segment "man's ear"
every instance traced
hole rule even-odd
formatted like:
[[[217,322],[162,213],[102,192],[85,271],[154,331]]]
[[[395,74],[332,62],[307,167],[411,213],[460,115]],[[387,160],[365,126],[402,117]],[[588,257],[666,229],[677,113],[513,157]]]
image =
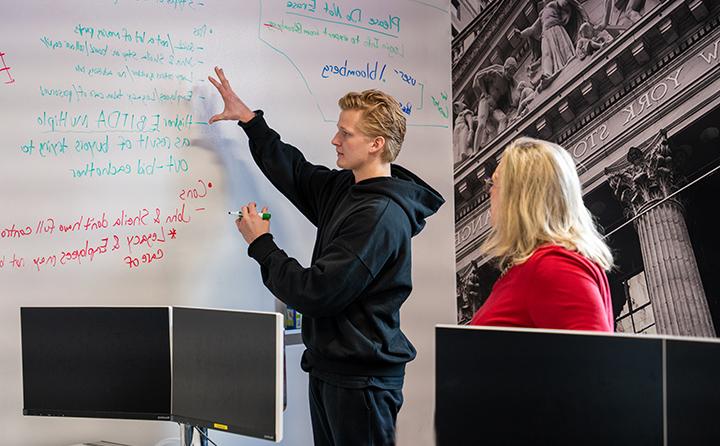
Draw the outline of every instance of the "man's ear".
[[[382,136],[378,136],[373,139],[372,144],[370,150],[371,153],[375,154],[383,151],[386,143],[385,138]]]

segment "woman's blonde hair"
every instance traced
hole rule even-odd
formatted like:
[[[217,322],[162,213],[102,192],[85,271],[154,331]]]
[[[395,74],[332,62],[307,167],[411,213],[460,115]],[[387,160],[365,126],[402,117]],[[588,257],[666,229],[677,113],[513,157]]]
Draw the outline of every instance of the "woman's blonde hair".
[[[509,144],[502,155],[497,174],[499,204],[493,208],[493,227],[482,248],[490,257],[497,259],[501,270],[525,262],[540,245],[554,244],[579,253],[609,271],[614,266],[611,252],[596,228],[593,217],[583,202],[581,187],[574,162],[564,148],[550,142],[529,138],[520,138]]]
[[[350,92],[339,99],[338,104],[342,110],[358,110],[362,112],[360,121],[358,123],[358,129],[364,134],[372,138],[380,136],[385,137],[385,147],[382,154],[382,161],[387,162],[393,162],[399,154],[406,132],[406,119],[398,101],[388,94],[379,90],[371,89],[360,92]]]

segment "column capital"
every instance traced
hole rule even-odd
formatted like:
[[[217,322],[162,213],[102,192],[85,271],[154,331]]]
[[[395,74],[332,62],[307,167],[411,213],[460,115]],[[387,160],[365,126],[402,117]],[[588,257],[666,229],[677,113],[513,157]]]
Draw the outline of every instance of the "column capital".
[[[666,131],[662,129],[654,138],[645,145],[644,150],[637,147],[631,147],[624,160],[605,169],[609,185],[615,196],[623,205],[626,216],[630,218],[636,215],[643,209],[656,201],[666,197],[678,189],[675,177],[675,164]]]

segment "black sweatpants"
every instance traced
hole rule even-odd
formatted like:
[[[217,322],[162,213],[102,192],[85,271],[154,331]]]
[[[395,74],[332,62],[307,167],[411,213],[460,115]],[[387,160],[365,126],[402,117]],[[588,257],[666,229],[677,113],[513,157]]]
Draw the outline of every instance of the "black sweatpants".
[[[355,388],[346,388],[333,385],[310,375],[309,380],[309,395],[310,409],[315,446],[376,446],[395,445],[395,429],[397,414],[403,403],[402,390],[386,390],[375,387]]]

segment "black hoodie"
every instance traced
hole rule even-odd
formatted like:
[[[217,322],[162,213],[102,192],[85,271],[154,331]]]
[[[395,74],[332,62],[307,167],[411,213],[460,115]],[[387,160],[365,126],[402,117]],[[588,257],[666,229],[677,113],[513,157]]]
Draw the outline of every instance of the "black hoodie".
[[[419,233],[425,225],[425,218],[435,213],[444,202],[441,195],[405,168],[391,165],[391,177],[370,178],[356,183],[352,171],[330,169],[308,163],[298,149],[282,142],[279,135],[266,124],[261,110],[250,122],[240,124],[249,137],[252,156],[264,174],[318,229],[310,268],[305,268],[275,245],[271,233],[258,237],[248,248],[249,255],[260,264],[263,282],[277,298],[303,314],[302,336],[306,349],[302,362],[304,371],[344,375],[388,377],[404,375],[405,363],[415,358],[416,351],[400,329],[400,308],[411,292],[411,237]]]

